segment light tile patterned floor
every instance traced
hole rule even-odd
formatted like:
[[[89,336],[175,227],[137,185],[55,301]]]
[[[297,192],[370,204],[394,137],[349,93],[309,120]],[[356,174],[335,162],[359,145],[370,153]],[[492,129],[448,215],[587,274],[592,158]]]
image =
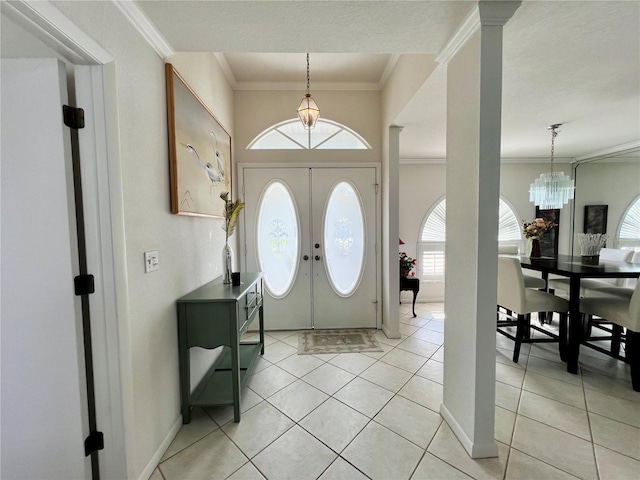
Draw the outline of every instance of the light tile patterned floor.
[[[499,448],[499,458],[471,460],[438,412],[442,397],[442,335],[444,324],[443,304],[418,304],[416,318],[411,317],[409,305],[401,305],[401,340],[388,340],[381,331],[375,334],[384,351],[365,354],[296,355],[297,332],[269,332],[266,351],[243,397],[241,423],[233,423],[231,407],[195,409],[192,422],[181,429],[153,475],[152,480],[205,479],[370,479],[397,480],[486,478],[505,479],[578,478],[600,480],[636,479],[640,470],[640,394],[631,389],[628,366],[582,347],[579,375],[569,375],[558,356],[556,344],[523,345],[518,365],[511,361],[512,341],[497,335],[496,364],[496,438]]]

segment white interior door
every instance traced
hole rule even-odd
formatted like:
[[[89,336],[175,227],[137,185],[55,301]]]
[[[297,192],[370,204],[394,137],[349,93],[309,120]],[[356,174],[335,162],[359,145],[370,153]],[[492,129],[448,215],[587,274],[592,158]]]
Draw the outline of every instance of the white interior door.
[[[378,324],[377,312],[378,282],[376,169],[372,167],[343,168],[327,167],[290,167],[284,168],[244,167],[243,172],[243,186],[245,206],[245,271],[259,270],[265,274],[265,329],[349,328],[364,327],[376,328]]]
[[[62,124],[62,105],[67,102],[65,67],[55,59],[2,59],[1,153],[1,198],[2,262],[1,266],[2,366],[1,386],[2,398],[1,466],[3,478],[45,478],[50,479],[91,478],[91,465],[84,453],[84,439],[88,434],[86,389],[84,368],[80,300],[74,294],[73,280],[78,271],[70,137],[68,129]]]

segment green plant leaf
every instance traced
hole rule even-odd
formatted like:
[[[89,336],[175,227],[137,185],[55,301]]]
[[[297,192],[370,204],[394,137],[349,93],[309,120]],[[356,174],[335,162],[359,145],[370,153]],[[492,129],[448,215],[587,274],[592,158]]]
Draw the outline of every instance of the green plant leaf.
[[[229,199],[229,192],[222,192],[219,197],[225,202],[224,215],[225,219],[225,223],[222,228],[226,233],[226,238],[227,240],[233,233],[237,224],[237,221],[240,213],[246,204],[238,199],[234,202]]]

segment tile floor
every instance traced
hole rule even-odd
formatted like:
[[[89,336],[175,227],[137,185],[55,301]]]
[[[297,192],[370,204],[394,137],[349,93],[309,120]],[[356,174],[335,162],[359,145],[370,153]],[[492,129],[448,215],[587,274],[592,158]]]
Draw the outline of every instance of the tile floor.
[[[512,341],[497,335],[496,366],[496,438],[499,448],[499,458],[471,460],[438,412],[442,398],[443,336],[444,316],[442,304],[417,304],[417,318],[413,318],[407,305],[401,305],[401,340],[387,339],[382,332],[376,332],[383,353],[297,356],[297,332],[268,332],[264,358],[260,360],[242,400],[242,422],[235,424],[231,407],[195,409],[191,424],[183,426],[152,476],[152,480],[203,479],[322,479],[491,479],[637,479],[640,471],[640,395],[631,389],[628,366],[589,349],[581,348],[580,375],[569,375],[557,354],[556,344],[524,345],[517,365],[511,361]]]

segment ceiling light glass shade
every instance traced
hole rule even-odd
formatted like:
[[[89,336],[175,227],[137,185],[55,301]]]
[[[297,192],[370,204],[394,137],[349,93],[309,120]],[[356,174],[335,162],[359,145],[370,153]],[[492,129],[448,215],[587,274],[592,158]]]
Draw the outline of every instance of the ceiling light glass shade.
[[[297,111],[299,117],[304,126],[305,130],[310,130],[314,128],[319,117],[320,111],[315,101],[308,92],[303,99]]]
[[[544,173],[531,184],[529,192],[531,201],[542,210],[557,209],[561,209],[569,200],[574,198],[574,185],[573,180],[562,172],[551,172]]]

